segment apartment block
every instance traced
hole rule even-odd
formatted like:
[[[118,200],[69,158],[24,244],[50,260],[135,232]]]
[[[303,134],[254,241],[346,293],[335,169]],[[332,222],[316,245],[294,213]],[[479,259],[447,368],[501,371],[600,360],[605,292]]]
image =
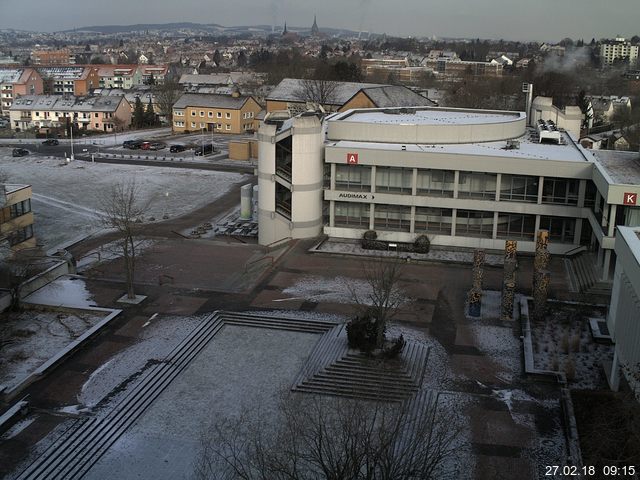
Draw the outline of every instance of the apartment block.
[[[131,108],[124,96],[106,96],[78,97],[47,95],[28,95],[17,99],[10,109],[10,120],[12,129],[19,131],[35,128],[45,131],[66,126],[68,122],[73,122],[76,129],[93,131],[108,132],[127,127],[131,124]]]
[[[257,129],[257,117],[262,108],[254,98],[249,96],[231,95],[183,94],[173,107],[173,133],[181,133],[205,130],[210,132],[236,134],[251,132]]]
[[[7,114],[15,98],[22,95],[38,95],[43,93],[43,82],[39,73],[34,68],[0,68],[0,113]]]
[[[632,68],[636,66],[638,61],[639,45],[634,45],[622,38],[618,38],[614,41],[600,44],[599,50],[601,62],[606,65],[611,65],[617,60],[626,60]]]
[[[61,95],[70,95],[81,96],[88,95],[92,89],[99,87],[100,82],[99,71],[99,67],[95,66],[49,66],[45,67],[40,67],[37,69],[44,81],[44,92],[48,94]]]

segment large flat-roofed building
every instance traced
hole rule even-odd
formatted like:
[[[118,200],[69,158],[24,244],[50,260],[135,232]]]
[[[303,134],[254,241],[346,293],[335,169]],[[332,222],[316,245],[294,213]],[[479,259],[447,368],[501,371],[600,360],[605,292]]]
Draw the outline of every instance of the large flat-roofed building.
[[[366,230],[376,230],[379,240],[391,242],[413,242],[419,235],[427,235],[435,245],[503,250],[506,239],[518,240],[518,250],[534,252],[536,230],[550,230],[552,253],[563,254],[583,244],[597,252],[604,279],[609,278],[614,246],[615,226],[640,224],[637,199],[640,192],[640,155],[631,153],[629,157],[594,156],[577,143],[574,138],[551,122],[540,120],[528,126],[525,113],[417,107],[396,109],[363,109],[334,114],[322,120],[310,114],[280,122],[267,117],[259,132],[259,192],[260,244],[268,244],[286,238],[299,238],[324,233],[331,237],[359,239]]]

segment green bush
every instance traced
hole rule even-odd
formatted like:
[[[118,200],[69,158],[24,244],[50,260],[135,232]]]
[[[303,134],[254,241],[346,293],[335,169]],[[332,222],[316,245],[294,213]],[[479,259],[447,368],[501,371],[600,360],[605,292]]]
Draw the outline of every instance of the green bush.
[[[375,322],[369,314],[366,314],[361,317],[357,317],[349,322],[346,327],[348,342],[350,348],[358,349],[364,352],[371,352],[375,347],[376,337],[375,326]]]
[[[413,246],[416,253],[426,254],[429,253],[430,247],[430,241],[428,237],[424,235],[421,235],[415,240]]]

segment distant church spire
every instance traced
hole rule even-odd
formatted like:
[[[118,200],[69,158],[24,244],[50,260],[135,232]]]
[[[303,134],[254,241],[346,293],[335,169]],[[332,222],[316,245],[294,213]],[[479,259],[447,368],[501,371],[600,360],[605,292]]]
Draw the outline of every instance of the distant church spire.
[[[313,36],[317,36],[319,33],[319,29],[317,25],[316,16],[315,14],[313,24],[311,28],[311,35]]]
[[[284,29],[282,35],[286,35],[288,33],[287,31],[287,27],[286,20],[284,24]]]

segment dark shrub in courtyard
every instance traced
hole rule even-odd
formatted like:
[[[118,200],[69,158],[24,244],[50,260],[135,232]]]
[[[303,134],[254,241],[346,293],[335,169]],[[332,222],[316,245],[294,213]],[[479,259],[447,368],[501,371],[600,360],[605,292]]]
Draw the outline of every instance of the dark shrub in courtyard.
[[[430,241],[428,237],[424,235],[420,235],[414,242],[414,251],[417,253],[425,254],[429,253],[430,247]]]

